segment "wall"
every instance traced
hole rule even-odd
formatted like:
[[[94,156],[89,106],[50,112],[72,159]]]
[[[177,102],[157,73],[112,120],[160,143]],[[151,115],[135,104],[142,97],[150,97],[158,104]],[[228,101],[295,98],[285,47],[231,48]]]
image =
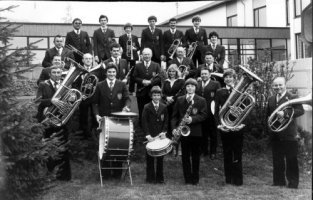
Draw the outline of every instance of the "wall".
[[[266,2],[267,22],[267,26],[270,27],[286,27],[287,25],[286,6],[286,0],[267,0]],[[292,1],[294,0],[290,0]]]

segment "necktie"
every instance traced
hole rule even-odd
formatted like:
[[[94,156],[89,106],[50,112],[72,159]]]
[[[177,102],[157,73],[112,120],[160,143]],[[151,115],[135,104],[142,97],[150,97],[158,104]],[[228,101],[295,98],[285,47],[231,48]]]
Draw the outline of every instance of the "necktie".
[[[203,88],[201,89],[204,89],[206,85],[206,81],[203,81]]]
[[[110,81],[110,89],[112,92],[113,88],[113,81]]]
[[[198,34],[199,30],[198,26],[197,28],[196,26],[196,34]]]
[[[59,47],[57,50],[59,55],[61,55],[61,49]]]
[[[56,91],[58,89],[57,85],[58,87],[58,83],[56,82],[54,82],[54,87]]]
[[[279,102],[281,98],[281,94],[277,94],[277,102]]]
[[[190,103],[191,101],[191,96],[188,96],[187,98],[187,102]]]
[[[230,87],[228,91],[230,95],[232,92],[232,87]]]
[[[154,33],[154,28],[151,28],[151,31],[153,35]]]
[[[118,59],[116,57],[115,62],[118,67]]]
[[[145,62],[145,66],[147,70],[149,66],[148,67],[148,62]]]
[[[213,45],[213,49],[214,51],[216,47],[214,43]]]
[[[154,106],[157,113],[158,110],[158,107],[160,106],[156,105]]]

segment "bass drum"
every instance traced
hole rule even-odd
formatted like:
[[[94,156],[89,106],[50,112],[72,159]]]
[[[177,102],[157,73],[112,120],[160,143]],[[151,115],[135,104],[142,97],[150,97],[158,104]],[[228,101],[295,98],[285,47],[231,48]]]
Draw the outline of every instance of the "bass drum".
[[[100,126],[102,130],[99,137],[99,156],[100,160],[113,161],[128,161],[130,154],[133,150],[133,123],[131,119],[127,118],[108,117],[104,117],[102,121]]]
[[[151,142],[150,142],[146,145],[146,149],[148,154],[153,157],[157,157],[165,155],[169,153],[172,149],[172,141],[170,139],[166,138],[162,139],[157,139]]]

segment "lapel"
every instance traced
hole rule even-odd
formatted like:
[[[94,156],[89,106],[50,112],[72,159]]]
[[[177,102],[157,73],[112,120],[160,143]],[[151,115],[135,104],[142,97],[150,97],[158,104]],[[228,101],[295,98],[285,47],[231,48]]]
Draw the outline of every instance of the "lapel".
[[[46,82],[53,91],[57,91],[56,90],[52,84],[50,80],[51,79],[47,80]]]
[[[67,53],[67,49],[63,47],[62,54],[61,52],[61,57],[64,58],[66,53]]]
[[[149,103],[149,108],[151,111],[156,117],[157,119],[157,115],[158,116],[153,104],[152,101]],[[159,106],[158,110],[160,110],[160,104],[159,102]]]
[[[102,89],[102,90],[106,95],[109,99],[111,99],[110,90],[110,89],[107,83],[107,82],[106,78],[103,82],[101,89]],[[114,86],[115,88],[115,85]]]
[[[113,89],[112,93],[112,97],[115,97],[118,91],[119,85],[119,83],[117,79],[116,79]]]
[[[80,34],[80,38],[81,44],[84,44],[85,43],[83,39],[84,38],[83,35],[83,31],[81,30]]]

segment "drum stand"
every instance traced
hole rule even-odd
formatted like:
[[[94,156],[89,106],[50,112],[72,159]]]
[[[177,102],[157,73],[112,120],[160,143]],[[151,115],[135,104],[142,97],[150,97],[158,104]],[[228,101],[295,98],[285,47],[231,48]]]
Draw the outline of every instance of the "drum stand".
[[[126,171],[123,179],[125,180],[126,175],[128,174],[128,177],[129,175],[131,185],[133,185],[132,182],[131,170],[130,167],[131,163],[129,159],[128,159],[125,161],[110,161],[113,162],[118,162],[127,163],[127,165],[128,166],[119,168],[113,167],[102,167],[101,162],[101,160],[99,156],[99,154],[97,151],[98,159],[99,167],[100,177],[101,187],[103,186],[102,171],[100,170],[105,169],[126,169]]]

